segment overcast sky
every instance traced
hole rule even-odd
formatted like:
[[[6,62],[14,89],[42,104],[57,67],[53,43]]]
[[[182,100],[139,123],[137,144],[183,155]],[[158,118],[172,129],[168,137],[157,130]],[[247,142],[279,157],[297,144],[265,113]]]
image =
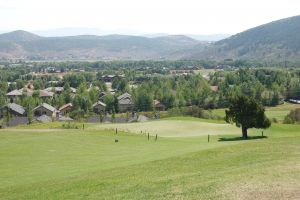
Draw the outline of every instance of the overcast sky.
[[[0,30],[5,30],[7,31],[20,29],[29,31],[53,29],[67,27],[77,27],[98,28],[104,30],[126,29],[146,33],[160,33],[181,34],[185,33],[196,34],[210,34],[225,33],[234,34],[255,26],[279,19],[300,14],[300,0],[210,0],[0,0]]]

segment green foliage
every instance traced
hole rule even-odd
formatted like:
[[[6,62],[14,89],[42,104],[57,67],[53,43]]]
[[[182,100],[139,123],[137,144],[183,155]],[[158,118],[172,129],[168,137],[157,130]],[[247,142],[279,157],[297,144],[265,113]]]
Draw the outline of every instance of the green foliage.
[[[109,94],[108,94],[104,96],[104,100],[103,100],[106,105],[106,111],[110,112],[110,113],[114,110],[115,112],[117,104],[117,100],[113,95]]]
[[[35,103],[37,103],[33,97],[27,97],[23,99],[22,104],[23,106],[26,110],[26,112],[29,123],[32,123],[33,117],[33,110],[36,105],[38,105]]]
[[[136,110],[141,111],[149,111],[153,109],[153,98],[144,88],[140,87],[137,91],[136,89],[136,96],[134,100],[135,105],[136,109]]]
[[[289,114],[286,117],[285,115],[284,122],[285,124],[289,124],[298,123],[300,122],[300,108],[296,108],[298,109],[291,110]]]
[[[127,80],[123,78],[117,78],[113,80],[112,85],[113,88],[116,89],[122,93],[128,92],[129,90],[129,88]]]
[[[299,62],[300,39],[299,35],[300,29],[299,30],[300,16],[297,16],[273,22],[247,30],[232,37],[217,42],[209,48],[207,48],[203,51],[195,51],[193,58],[205,58],[209,57],[212,59],[221,60],[230,58],[233,59],[256,60],[265,61],[264,65],[271,60],[276,61],[282,66],[288,65],[288,61],[294,61]]]
[[[262,105],[256,102],[253,98],[242,95],[234,98],[230,99],[230,104],[228,110],[225,110],[226,115],[224,120],[228,123],[235,123],[237,127],[242,127],[243,137],[246,138],[248,137],[247,133],[247,129],[252,128],[261,128],[265,129],[270,127],[271,123],[269,119],[265,116],[265,110]]]

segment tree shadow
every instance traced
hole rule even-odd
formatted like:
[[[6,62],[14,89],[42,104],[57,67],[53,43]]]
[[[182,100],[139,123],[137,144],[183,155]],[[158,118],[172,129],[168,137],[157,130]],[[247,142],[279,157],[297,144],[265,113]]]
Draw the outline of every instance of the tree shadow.
[[[218,141],[220,142],[235,141],[251,140],[265,139],[269,137],[266,136],[250,136],[246,139],[242,137],[225,138],[219,138]]]

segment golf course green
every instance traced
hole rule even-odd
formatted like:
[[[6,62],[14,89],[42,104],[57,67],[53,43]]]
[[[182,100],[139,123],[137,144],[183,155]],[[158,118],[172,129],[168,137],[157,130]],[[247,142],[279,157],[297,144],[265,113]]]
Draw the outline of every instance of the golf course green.
[[[84,129],[63,129],[60,123],[53,123],[23,127],[11,128],[0,130],[0,199],[170,199],[300,199],[300,125],[293,125],[273,124],[271,128],[263,132],[265,137],[261,137],[261,130],[249,130],[250,140],[240,140],[241,131],[234,126],[215,121],[181,117],[141,123],[123,124],[86,124]],[[208,133],[210,137],[208,143]]]

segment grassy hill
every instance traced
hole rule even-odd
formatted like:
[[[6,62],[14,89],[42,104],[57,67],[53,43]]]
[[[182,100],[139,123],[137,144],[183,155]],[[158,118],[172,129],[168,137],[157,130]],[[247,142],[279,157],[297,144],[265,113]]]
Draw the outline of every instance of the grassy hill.
[[[300,50],[300,16],[293,17],[276,21],[253,28],[237,34],[230,37],[226,39],[219,41],[203,50],[200,46],[193,49],[193,52],[190,58],[206,58],[219,60],[222,59],[247,59],[266,60],[270,59],[277,60],[299,60]]]
[[[188,128],[190,122],[199,122],[199,136],[185,137],[185,131],[181,132],[181,137],[159,137],[157,141],[152,136],[148,142],[146,134],[131,134],[119,132],[116,136],[114,131],[104,130],[97,124],[86,124],[86,130],[65,130],[49,127],[59,127],[58,123],[23,128],[0,130],[0,199],[7,199],[254,199],[295,199],[299,198],[300,176],[299,144],[300,140],[299,125],[274,125],[265,133],[269,138],[242,141],[233,139],[238,135],[229,130],[219,135],[214,135],[210,143],[207,142],[206,129],[211,126],[212,122],[203,122],[191,118],[164,120],[170,127],[174,126],[171,122],[185,121]],[[250,136],[257,136],[261,133],[253,131]],[[228,138],[228,141],[219,141],[220,138]],[[137,126],[143,127],[144,123],[138,123]],[[117,137],[119,143],[114,142]],[[166,136],[172,134],[166,132]],[[172,131],[176,131],[176,126]]]

